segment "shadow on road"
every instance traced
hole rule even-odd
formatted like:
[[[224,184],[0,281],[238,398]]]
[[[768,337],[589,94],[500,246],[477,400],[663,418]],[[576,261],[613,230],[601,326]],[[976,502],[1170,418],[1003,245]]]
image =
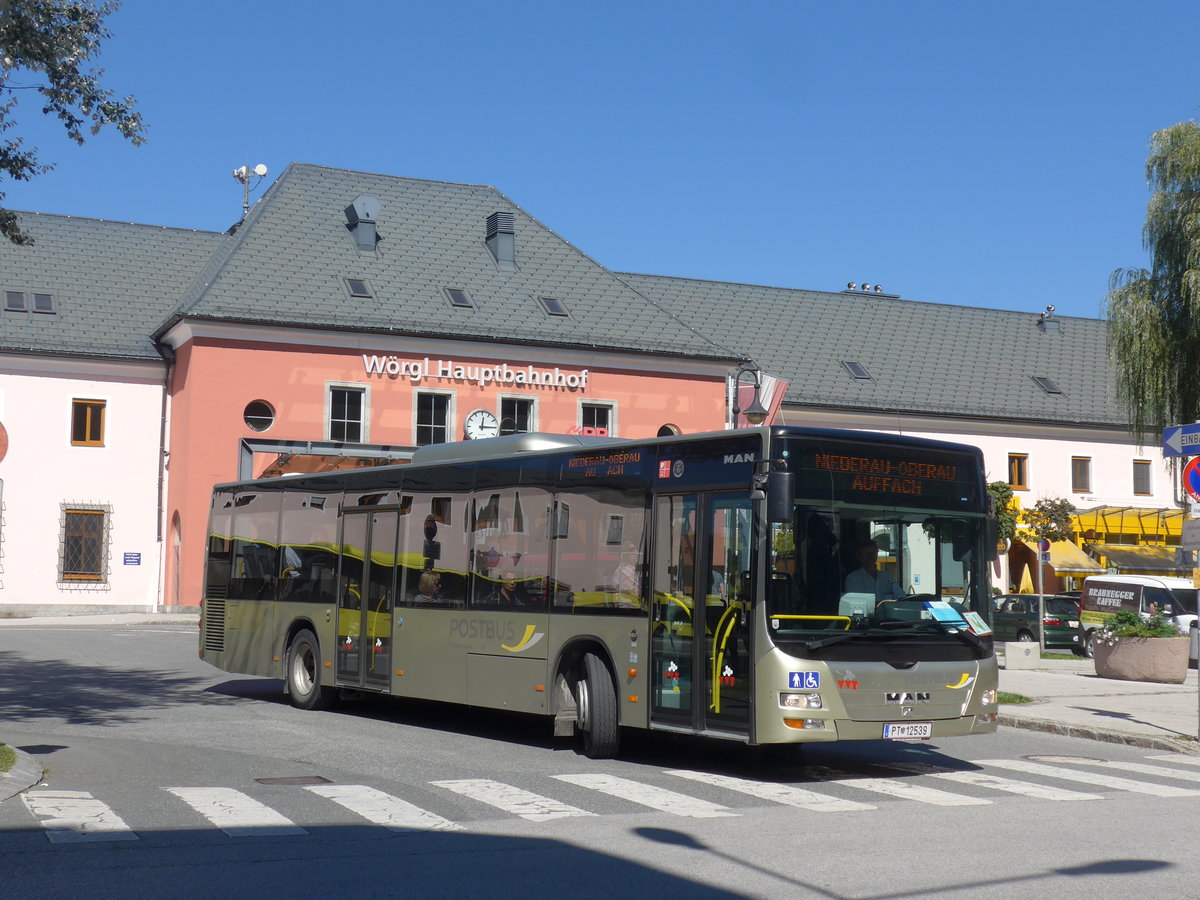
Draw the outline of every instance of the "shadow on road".
[[[189,704],[209,704],[227,702],[198,688],[208,680],[174,671],[108,666],[81,666],[58,660],[32,659],[12,651],[0,651],[0,708],[6,721],[11,724],[23,719],[34,720],[48,718],[61,719],[71,724],[117,725],[141,719],[140,711]]]
[[[220,881],[236,886],[236,895],[263,898],[303,896],[436,897],[508,898],[525,895],[570,897],[731,898],[745,895],[709,886],[615,856],[552,839],[499,836],[458,832],[396,832],[364,826],[306,826],[307,834],[283,838],[269,833],[230,838],[215,830],[137,831],[133,840],[87,843],[50,843],[40,828],[0,831],[0,862],[9,895],[40,898],[119,897],[125,900],[140,898],[212,898],[213,858],[220,859]]]

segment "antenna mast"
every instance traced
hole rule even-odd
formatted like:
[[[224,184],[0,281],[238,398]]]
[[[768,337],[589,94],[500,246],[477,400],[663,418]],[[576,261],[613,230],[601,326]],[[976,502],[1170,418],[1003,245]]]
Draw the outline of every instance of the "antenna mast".
[[[245,165],[233,170],[232,176],[243,185],[243,214],[242,218],[244,221],[249,209],[249,196],[251,179],[255,177],[261,180],[268,172],[267,166],[260,163],[251,168]]]

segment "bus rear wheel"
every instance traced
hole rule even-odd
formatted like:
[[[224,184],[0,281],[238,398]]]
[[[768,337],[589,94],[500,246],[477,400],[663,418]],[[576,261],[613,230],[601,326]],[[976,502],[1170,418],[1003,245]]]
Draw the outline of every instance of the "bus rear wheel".
[[[595,759],[610,758],[616,755],[619,742],[619,734],[616,693],[612,678],[606,665],[596,654],[590,652],[584,655],[584,675],[576,684],[577,725],[583,736],[583,749],[586,756]]]
[[[320,649],[315,635],[310,630],[303,630],[296,635],[288,649],[286,669],[286,680],[291,704],[302,709],[314,710],[325,709],[331,706],[336,696],[335,688],[320,685],[319,681],[321,668]]]

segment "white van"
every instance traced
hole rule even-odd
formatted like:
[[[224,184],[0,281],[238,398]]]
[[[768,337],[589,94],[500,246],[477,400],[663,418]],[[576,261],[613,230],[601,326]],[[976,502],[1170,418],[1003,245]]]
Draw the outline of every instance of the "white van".
[[[1196,661],[1198,653],[1197,615],[1184,605],[1173,590],[1190,591],[1184,598],[1194,598],[1195,590],[1188,579],[1175,577],[1132,575],[1096,575],[1085,578],[1080,602],[1080,617],[1085,634],[1086,656],[1092,656],[1094,631],[1120,609],[1127,609],[1148,617],[1150,607],[1155,604],[1183,634],[1191,637],[1190,658]]]

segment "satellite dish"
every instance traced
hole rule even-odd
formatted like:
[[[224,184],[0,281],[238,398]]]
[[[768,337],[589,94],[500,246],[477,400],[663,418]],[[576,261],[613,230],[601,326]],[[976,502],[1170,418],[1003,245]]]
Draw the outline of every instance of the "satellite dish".
[[[260,163],[254,167],[254,173],[261,177],[267,175],[268,169],[266,165]]]

